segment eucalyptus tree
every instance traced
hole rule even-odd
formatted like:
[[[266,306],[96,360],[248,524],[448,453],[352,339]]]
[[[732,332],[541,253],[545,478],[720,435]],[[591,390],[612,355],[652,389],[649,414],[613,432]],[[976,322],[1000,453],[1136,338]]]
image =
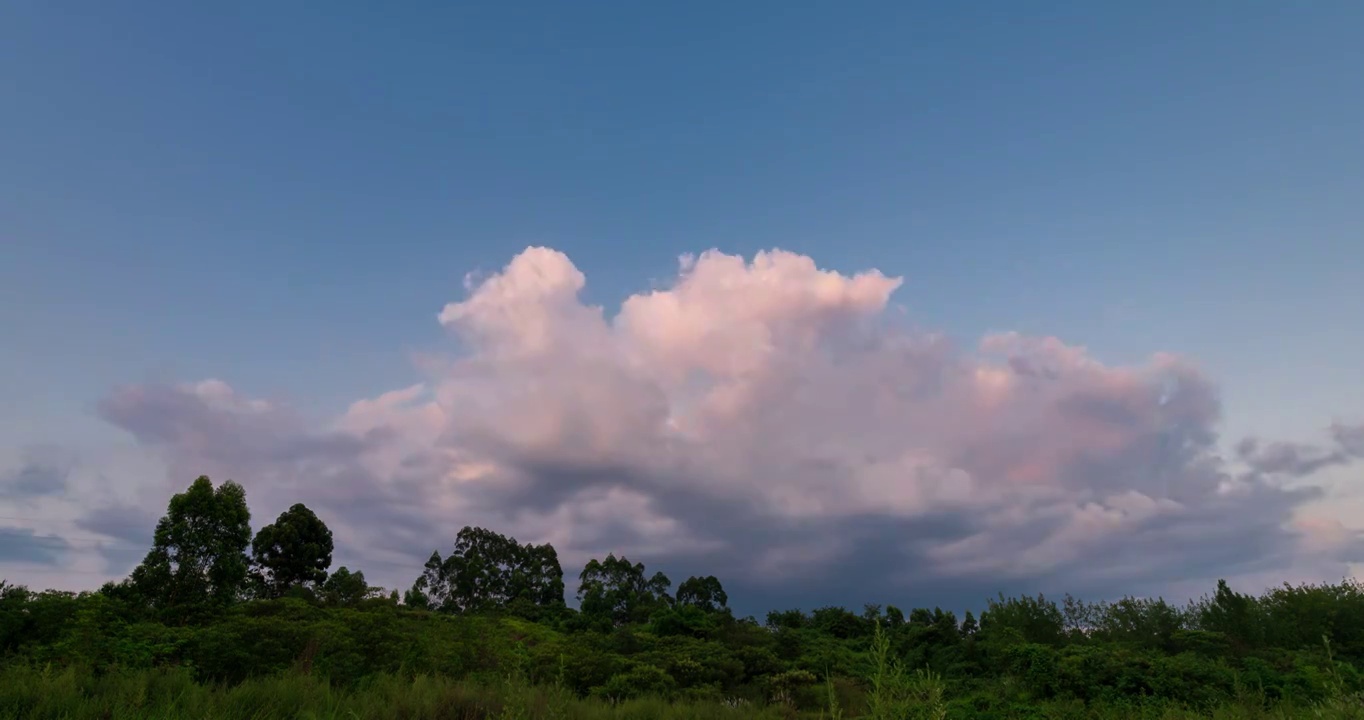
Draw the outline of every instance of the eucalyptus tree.
[[[229,480],[215,488],[208,476],[199,476],[185,492],[172,496],[166,514],[156,525],[152,547],[142,562],[131,574],[130,583],[138,595],[152,607],[163,608],[195,604],[224,605],[242,597],[245,591],[250,563],[246,552],[251,540],[250,515],[243,486]]]

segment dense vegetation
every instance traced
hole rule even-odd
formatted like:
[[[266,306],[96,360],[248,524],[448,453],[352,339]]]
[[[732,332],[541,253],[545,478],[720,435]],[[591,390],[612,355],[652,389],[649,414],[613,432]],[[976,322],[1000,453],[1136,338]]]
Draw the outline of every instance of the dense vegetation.
[[[244,490],[201,478],[171,501],[145,559],[126,580],[89,593],[39,592],[0,582],[0,717],[69,718],[751,718],[827,717],[831,718],[1234,717],[1364,717],[1358,668],[1364,664],[1364,587],[1352,583],[1278,588],[1257,597],[1238,594],[1219,582],[1213,594],[1180,608],[1160,600],[1130,598],[1105,603],[999,596],[977,617],[935,609],[869,605],[856,612],[837,607],[769,612],[762,620],[734,617],[719,579],[695,576],[678,584],[620,556],[591,561],[579,576],[578,609],[565,605],[563,573],[553,546],[524,544],[482,528],[464,528],[446,557],[434,552],[421,576],[402,594],[369,587],[360,571],[330,571],[333,535],[307,507],[297,504],[252,537]]]

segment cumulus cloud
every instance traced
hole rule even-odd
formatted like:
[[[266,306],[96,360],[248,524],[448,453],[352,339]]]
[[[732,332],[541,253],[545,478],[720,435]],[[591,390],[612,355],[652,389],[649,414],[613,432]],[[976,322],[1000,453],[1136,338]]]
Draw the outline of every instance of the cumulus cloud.
[[[224,382],[122,388],[100,404],[101,415],[164,455],[176,486],[202,474],[244,483],[260,525],[295,500],[312,505],[337,532],[338,546],[370,574],[406,586],[431,549],[445,549],[463,524],[484,525],[527,541],[554,542],[569,567],[614,550],[671,571],[715,573],[731,585],[731,596],[796,604],[975,600],[1001,589],[1090,592],[1156,591],[1186,581],[1278,571],[1310,563],[1333,571],[1364,557],[1360,535],[1300,512],[1321,490],[1287,482],[1364,456],[1364,428],[1336,425],[1327,449],[1250,440],[1226,458],[1219,452],[1217,388],[1196,366],[1174,355],[1156,354],[1139,366],[1110,367],[1057,338],[995,333],[969,348],[898,325],[889,309],[901,279],[872,271],[849,276],[820,268],[808,257],[781,251],[759,253],[750,260],[713,251],[684,259],[671,286],[627,298],[614,315],[579,300],[587,279],[562,252],[531,247],[442,309],[436,319],[461,341],[463,353],[431,365],[428,381],[356,403],[326,426],[313,426],[284,406],[242,396]]]

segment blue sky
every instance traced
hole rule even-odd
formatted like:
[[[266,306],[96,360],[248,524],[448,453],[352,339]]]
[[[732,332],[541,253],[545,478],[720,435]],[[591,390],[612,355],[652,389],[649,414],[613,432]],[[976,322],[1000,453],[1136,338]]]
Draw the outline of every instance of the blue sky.
[[[974,4],[868,3],[331,3],[324,14],[280,3],[55,3],[18,1],[0,8],[0,322],[0,444],[12,458],[32,443],[58,444],[90,456],[128,442],[124,431],[95,416],[96,403],[119,384],[220,378],[247,396],[285,398],[307,416],[332,417],[352,402],[418,381],[409,353],[447,346],[435,313],[461,296],[466,271],[495,272],[529,244],[562,250],[588,278],[584,299],[608,306],[675,276],[678,255],[712,248],[746,257],[777,246],[844,273],[874,268],[906,280],[894,296],[916,322],[968,343],[993,330],[1056,336],[1109,364],[1139,363],[1156,350],[1191,356],[1222,392],[1225,433],[1314,442],[1329,422],[1363,413],[1364,137],[1360,3],[1203,2]],[[1347,484],[1359,471],[1339,468],[1328,481]]]

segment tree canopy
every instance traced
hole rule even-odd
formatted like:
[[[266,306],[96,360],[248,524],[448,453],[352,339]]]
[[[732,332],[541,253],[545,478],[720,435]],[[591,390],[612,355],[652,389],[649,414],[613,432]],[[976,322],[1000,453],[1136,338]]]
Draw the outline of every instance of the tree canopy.
[[[512,608],[531,612],[561,607],[564,602],[563,572],[555,549],[550,545],[519,544],[515,539],[486,529],[466,526],[457,534],[452,552],[443,559],[437,550],[428,560],[424,571],[407,594],[409,602],[445,612],[482,612]]]
[[[130,576],[131,584],[150,605],[165,606],[210,603],[224,605],[240,597],[245,591],[249,567],[246,551],[251,539],[250,518],[244,488],[229,480],[215,489],[208,476],[199,476],[187,490],[171,497],[166,515],[156,524],[152,549]]]
[[[582,613],[587,616],[607,620],[616,625],[647,621],[654,611],[671,606],[673,600],[669,593],[671,582],[661,571],[648,578],[643,563],[631,564],[626,557],[610,554],[603,560],[591,559],[580,574],[580,585],[577,595]]]
[[[326,581],[332,560],[333,544],[332,532],[306,505],[298,503],[282,513],[275,522],[261,528],[252,541],[252,553],[262,592],[267,597],[281,597],[293,587],[319,588]]]

